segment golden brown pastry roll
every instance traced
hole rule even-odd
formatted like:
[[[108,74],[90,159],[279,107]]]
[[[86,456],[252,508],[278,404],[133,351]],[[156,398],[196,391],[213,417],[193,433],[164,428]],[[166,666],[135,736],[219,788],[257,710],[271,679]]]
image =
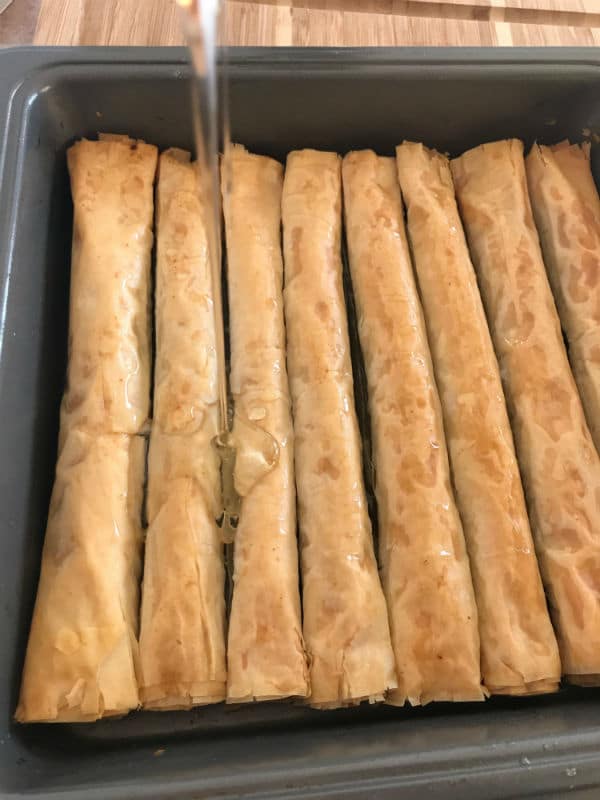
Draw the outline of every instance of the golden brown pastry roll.
[[[156,353],[153,425],[165,433],[192,433],[203,429],[205,409],[214,402],[216,395],[215,338],[207,241],[195,164],[191,164],[189,152],[172,148],[160,155],[157,188],[157,256],[155,310],[157,349]]]
[[[156,311],[157,326],[155,388],[156,405],[151,437],[148,471],[147,515],[149,524],[146,542],[140,637],[140,698],[145,708],[166,709],[181,708],[223,700],[226,692],[224,571],[222,539],[215,520],[220,511],[219,462],[212,441],[218,426],[215,332],[211,295],[211,281],[201,205],[196,187],[196,168],[185,151],[169,150],[160,156],[158,188]]]
[[[148,520],[142,601],[140,643],[140,700],[146,709],[184,708],[223,700],[226,692],[224,569],[222,544],[215,518],[218,513],[219,480],[217,455],[210,443],[212,432],[203,431],[189,436],[168,436],[153,430],[149,455]]]
[[[121,136],[100,134],[100,141],[81,140],[70,148],[67,155],[74,209],[67,386],[61,410],[61,440],[71,426],[77,426],[91,433],[138,433],[144,429],[149,416],[150,362],[149,296],[153,209],[153,186],[157,157],[156,147]]]
[[[414,705],[436,700],[482,700],[476,607],[461,523],[452,493],[441,411],[404,228],[402,205],[393,158],[379,158],[373,151],[351,152],[343,161],[344,206],[351,275],[358,316],[358,326],[367,375],[378,506],[380,559],[396,661],[398,688],[390,694],[389,701],[402,706],[407,699]]]
[[[541,572],[547,592],[565,674],[576,683],[598,683],[600,668],[600,463],[592,441],[566,355],[557,314],[545,270],[527,190],[522,143],[516,139],[478,146],[451,163],[455,186],[499,364],[520,465]]]
[[[397,148],[397,166],[401,189],[407,207],[408,229],[442,407],[457,501],[464,527],[478,607],[482,673],[485,686],[493,694],[529,694],[556,690],[562,669],[539,572],[497,363],[456,203],[448,158],[419,144],[405,142]]]
[[[58,461],[46,532],[37,596],[30,633],[16,718],[20,722],[86,722],[107,716],[124,714],[138,706],[137,669],[138,592],[141,560],[141,509],[145,442],[143,438],[124,435],[92,436],[78,430],[72,430],[66,435]]]
[[[286,360],[282,289],[283,269],[280,235],[283,167],[272,159],[248,153],[243,147],[233,145],[222,168],[223,201],[227,246],[231,363],[230,384],[234,400],[237,443],[241,449],[247,432],[262,431],[277,444],[279,456],[276,466],[253,485],[243,499],[234,548],[234,583],[228,633],[228,702],[238,702],[308,695],[308,671],[303,643],[300,608],[292,428]]]
[[[526,161],[527,178],[534,216],[540,237],[545,263],[563,327],[569,343],[569,357],[596,449],[600,450],[600,200],[591,171],[589,144],[571,145],[566,141],[552,147],[534,145]]]
[[[287,160],[282,203],[285,268],[284,304],[288,339],[288,366],[293,407],[296,475],[298,494],[305,640],[309,654],[312,706],[333,707],[366,699],[382,699],[386,691],[396,686],[393,650],[391,646],[387,611],[375,560],[361,467],[361,446],[354,404],[352,370],[342,284],[342,267],[340,253],[341,221],[341,189],[340,158],[334,153],[305,150],[291,153]]]

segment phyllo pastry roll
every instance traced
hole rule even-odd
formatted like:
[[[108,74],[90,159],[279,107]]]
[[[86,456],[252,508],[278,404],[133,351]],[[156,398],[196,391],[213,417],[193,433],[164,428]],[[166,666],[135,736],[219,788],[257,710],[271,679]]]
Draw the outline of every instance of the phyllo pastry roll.
[[[61,440],[70,427],[76,426],[93,433],[140,433],[146,425],[149,414],[150,382],[150,323],[149,319],[150,263],[152,244],[153,186],[158,150],[153,146],[121,136],[100,134],[99,141],[80,140],[69,149],[67,155],[74,210],[71,280],[67,386],[61,410]]]
[[[124,435],[92,436],[78,430],[71,430],[65,437],[57,466],[42,557],[41,571],[28,645],[16,718],[19,722],[87,722],[106,716],[125,714],[139,705],[136,671],[138,660],[138,605],[142,534],[141,527],[142,486],[145,443],[143,438]]]
[[[534,145],[526,160],[526,167],[529,191],[547,270],[561,320],[569,345],[569,358],[582,400],[587,420],[596,448],[600,452],[600,200],[591,170],[589,144],[571,145],[566,141],[551,147]]]
[[[234,543],[234,583],[228,633],[228,701],[235,702],[308,695],[308,673],[301,626],[291,412],[287,374],[282,290],[283,270],[280,232],[283,167],[274,160],[247,152],[242,146],[232,146],[222,165],[223,203],[226,229],[231,361],[230,382],[235,412],[234,428],[240,453],[261,434],[279,452],[275,467],[246,487]]]
[[[397,150],[398,177],[407,209],[409,234],[441,400],[457,502],[463,523],[475,589],[479,620],[482,674],[485,686],[493,694],[526,694],[556,690],[560,677],[560,661],[537,563],[498,367],[457,207],[448,158],[419,144],[404,142]]]
[[[216,362],[213,305],[206,229],[200,195],[199,177],[196,164],[191,164],[189,152],[171,147],[160,155],[156,196],[157,218],[155,313],[156,357],[155,361],[153,426],[166,434],[189,434],[202,430],[207,422],[205,415],[212,412],[216,397]]]
[[[351,276],[357,310],[359,334],[367,375],[378,510],[380,559],[396,662],[398,686],[388,700],[400,706],[407,700],[414,705],[436,700],[482,700],[476,606],[461,524],[452,492],[442,418],[421,309],[415,285],[403,221],[403,212],[394,159],[378,157],[373,151],[351,152],[343,161],[344,204]]]
[[[559,321],[545,270],[528,194],[522,143],[516,139],[478,146],[452,162],[454,182],[500,368],[543,581],[547,592],[564,672],[574,683],[597,683],[600,676],[600,460],[593,445],[565,351]]]
[[[309,655],[311,687],[310,704],[320,707],[333,707],[366,699],[377,700],[396,685],[395,668],[386,606],[377,570],[362,473],[361,446],[354,404],[352,370],[342,284],[341,245],[341,187],[340,158],[334,153],[303,150],[288,155],[283,192],[283,217],[285,272],[284,300],[288,342],[288,366],[293,407],[296,478],[298,493],[305,640]]]
[[[211,282],[202,207],[196,182],[196,168],[185,151],[169,150],[160,156],[157,196],[158,212],[157,234],[155,414],[150,441],[147,507],[148,526],[143,585],[140,642],[141,671],[140,694],[144,707],[164,709],[183,708],[224,699],[226,690],[224,570],[221,536],[216,523],[220,505],[219,462],[211,441],[217,433],[218,423],[214,319],[212,313]]]
[[[153,431],[149,453],[148,518],[142,599],[140,645],[140,699],[145,708],[166,710],[222,701],[226,693],[225,614],[223,547],[215,518],[219,511],[219,487],[218,458],[210,443],[211,436],[205,430],[190,436],[170,436]]]

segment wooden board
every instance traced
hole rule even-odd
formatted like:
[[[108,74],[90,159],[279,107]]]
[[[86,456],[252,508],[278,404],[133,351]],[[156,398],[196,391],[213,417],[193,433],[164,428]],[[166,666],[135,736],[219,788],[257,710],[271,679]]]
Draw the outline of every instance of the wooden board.
[[[321,45],[326,46],[425,45],[600,45],[600,0],[274,0],[254,1],[227,0],[224,43],[238,45]],[[174,0],[13,0],[12,6],[0,16],[0,44],[103,45],[169,45],[183,42]]]

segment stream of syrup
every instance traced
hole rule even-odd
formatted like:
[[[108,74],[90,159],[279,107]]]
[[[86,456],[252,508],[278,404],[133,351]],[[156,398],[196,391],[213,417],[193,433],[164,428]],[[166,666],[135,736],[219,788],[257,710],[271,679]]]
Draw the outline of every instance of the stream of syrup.
[[[230,138],[226,73],[220,83],[217,70],[217,49],[222,18],[222,0],[176,0],[184,13],[184,25],[193,67],[192,88],[192,105],[200,197],[205,213],[213,301],[218,388],[219,429],[213,443],[219,455],[223,510],[219,520],[225,544],[232,544],[241,513],[242,499],[279,461],[279,445],[267,431],[249,420],[234,420],[229,394],[225,353],[225,331],[222,295],[222,246],[221,182],[219,178],[219,152],[223,151],[223,193],[226,198],[231,188],[231,176],[228,171]],[[219,138],[220,129],[223,133],[222,143]],[[224,73],[226,64],[221,62]]]

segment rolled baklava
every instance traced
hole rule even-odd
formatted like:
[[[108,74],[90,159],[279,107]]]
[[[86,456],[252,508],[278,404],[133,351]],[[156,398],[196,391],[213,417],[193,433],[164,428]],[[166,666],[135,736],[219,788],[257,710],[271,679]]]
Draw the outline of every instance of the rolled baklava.
[[[145,708],[174,709],[224,700],[226,689],[224,572],[222,540],[215,518],[220,514],[219,460],[212,442],[218,431],[218,395],[212,291],[203,208],[200,199],[197,170],[187,152],[171,148],[160,155],[157,194],[157,240],[155,309],[156,329],[155,398],[148,467],[147,532],[140,633],[140,697]]]
[[[568,355],[583,404],[588,424],[597,450],[600,448],[600,200],[591,169],[589,144],[571,145],[566,141],[551,147],[534,145],[526,160],[526,168],[530,197],[548,274],[569,348]]]
[[[246,488],[234,542],[234,583],[228,633],[228,701],[237,702],[308,695],[308,669],[304,650],[301,621],[296,530],[296,499],[293,462],[294,447],[287,370],[282,288],[283,270],[280,227],[283,167],[275,160],[247,152],[242,146],[232,146],[222,164],[222,188],[226,233],[231,363],[230,382],[234,403],[234,427],[239,455],[263,438],[277,450],[274,467],[261,475],[251,476]]]
[[[150,341],[148,316],[153,209],[153,186],[157,157],[156,147],[123,136],[104,134],[96,141],[80,140],[67,151],[74,210],[67,386],[62,402],[58,461],[48,520],[37,596],[29,639],[16,718],[20,721],[85,721],[122,714],[138,706],[138,625],[141,548],[142,487],[144,478],[145,439],[136,435],[146,429],[149,410]]]
[[[125,714],[139,705],[136,675],[138,664],[138,609],[142,535],[141,516],[145,447],[144,438],[125,435],[92,435],[73,428],[66,436],[58,461],[45,538],[37,596],[30,632],[16,717],[19,722],[85,722],[108,716]]]
[[[307,150],[292,152],[287,159],[282,202],[285,272],[284,303],[288,342],[288,366],[293,408],[303,596],[304,636],[309,656],[312,706],[331,707],[367,700],[378,700],[396,686],[395,667],[385,601],[377,569],[363,481],[360,440],[354,403],[352,369],[342,283],[341,240],[341,182],[340,159],[336,153]]]
[[[557,313],[543,261],[528,194],[522,143],[516,139],[486,144],[469,151],[451,163],[457,196],[500,368],[540,566],[560,651],[563,672],[573,683],[597,683],[600,679],[600,461],[590,434],[566,354]]]
[[[68,151],[67,156],[74,207],[67,384],[61,411],[61,437],[74,425],[89,432],[137,434],[144,431],[149,417],[150,389],[150,262],[153,239],[153,186],[157,160],[157,147],[124,136],[101,134],[98,141],[79,140]]]
[[[485,686],[493,694],[530,694],[556,690],[560,677],[560,662],[536,558],[498,367],[457,207],[448,158],[417,143],[404,142],[397,150],[398,175],[408,214],[408,230],[443,411],[457,502],[463,523],[475,589],[479,620],[482,674]]]
[[[476,607],[461,523],[452,492],[442,417],[421,309],[414,280],[404,226],[402,205],[393,158],[380,158],[373,151],[351,152],[343,161],[344,203],[350,266],[361,346],[367,375],[379,527],[379,552],[397,669],[398,688],[390,693],[389,701],[401,706],[407,699],[414,705],[436,700],[483,700]]]

